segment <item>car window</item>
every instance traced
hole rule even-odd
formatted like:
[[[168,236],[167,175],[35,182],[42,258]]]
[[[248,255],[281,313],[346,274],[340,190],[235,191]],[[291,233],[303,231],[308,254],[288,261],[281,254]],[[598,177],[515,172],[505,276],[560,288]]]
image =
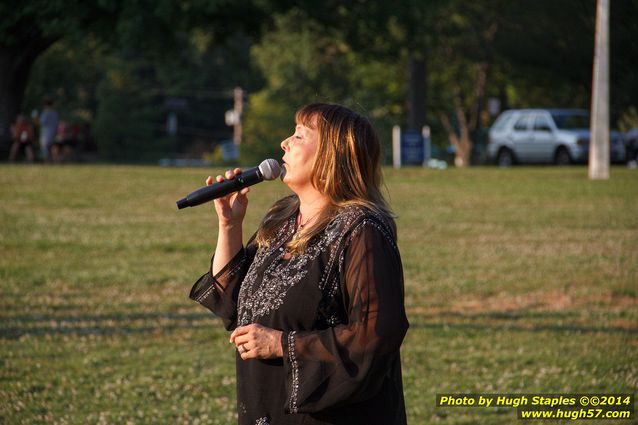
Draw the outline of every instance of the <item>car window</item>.
[[[537,115],[535,118],[534,127],[534,131],[538,131],[551,132],[551,127],[549,121],[545,116],[541,115]]]
[[[516,122],[514,126],[514,130],[517,131],[527,131],[529,126],[529,116],[527,115],[522,115]]]
[[[512,116],[512,112],[503,112],[497,119],[494,123],[491,128],[497,131],[501,131],[505,129]]]

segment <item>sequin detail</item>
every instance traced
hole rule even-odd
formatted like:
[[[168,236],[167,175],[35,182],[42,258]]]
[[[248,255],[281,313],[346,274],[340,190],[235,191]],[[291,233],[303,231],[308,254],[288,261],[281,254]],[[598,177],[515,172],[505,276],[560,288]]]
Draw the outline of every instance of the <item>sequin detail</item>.
[[[298,365],[295,352],[295,331],[289,332],[287,337],[288,353],[288,359],[290,363],[291,367],[291,379],[290,398],[289,402],[290,408],[290,412],[294,414],[298,412],[298,408],[297,403],[299,384],[298,369]]]
[[[270,423],[268,419],[268,417],[263,417],[256,420],[255,425],[269,425]]]
[[[323,251],[329,251],[328,263],[322,272],[318,286],[324,293],[328,287],[327,299],[333,297],[338,287],[338,278],[335,274],[338,256],[340,249],[339,242],[345,238],[345,234],[352,228],[353,224],[365,214],[361,208],[351,207],[346,209],[335,218],[318,237],[310,241],[305,251],[284,261],[285,252],[279,249],[293,236],[295,217],[291,217],[278,232],[270,245],[259,249],[242,283],[238,299],[238,326],[244,326],[258,321],[258,319],[280,308],[288,291],[302,280],[308,272],[308,267]],[[268,263],[261,277],[258,272]]]

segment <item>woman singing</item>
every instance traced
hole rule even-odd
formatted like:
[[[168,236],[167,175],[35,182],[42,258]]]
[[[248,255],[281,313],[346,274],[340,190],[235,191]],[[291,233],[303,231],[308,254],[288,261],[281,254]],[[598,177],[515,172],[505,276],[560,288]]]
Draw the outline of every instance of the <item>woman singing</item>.
[[[218,240],[210,271],[201,277],[192,288],[190,297],[221,317],[236,349],[238,416],[240,425],[321,424],[377,424],[390,425],[406,423],[400,360],[400,347],[408,327],[404,304],[402,264],[396,242],[396,228],[391,211],[381,192],[380,143],[368,119],[340,105],[311,104],[297,111],[295,133],[283,141],[283,182],[295,193],[276,202],[266,214],[256,232],[244,247],[242,243],[242,225],[248,202],[248,188],[214,201],[219,223]],[[226,171],[226,179],[232,179],[240,170]],[[210,176],[207,185],[214,183]]]

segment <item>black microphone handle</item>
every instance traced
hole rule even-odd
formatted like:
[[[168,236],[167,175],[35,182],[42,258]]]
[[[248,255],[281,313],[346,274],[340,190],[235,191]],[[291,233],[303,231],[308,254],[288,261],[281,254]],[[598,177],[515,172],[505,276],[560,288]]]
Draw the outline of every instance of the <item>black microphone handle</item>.
[[[263,181],[263,177],[257,166],[234,176],[234,178],[203,187],[191,193],[185,198],[177,202],[178,209],[196,206],[240,190],[247,187]]]

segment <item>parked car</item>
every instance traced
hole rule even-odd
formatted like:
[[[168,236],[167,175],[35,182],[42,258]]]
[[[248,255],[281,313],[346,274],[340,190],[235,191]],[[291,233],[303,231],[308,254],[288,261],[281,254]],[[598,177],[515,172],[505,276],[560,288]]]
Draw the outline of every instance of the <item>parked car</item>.
[[[488,156],[500,166],[508,166],[518,163],[554,163],[558,165],[568,165],[574,163],[587,163],[589,154],[590,126],[589,114],[586,110],[578,109],[520,109],[504,111],[497,119],[489,131]],[[623,162],[627,159],[622,134],[613,130],[610,134],[610,158],[612,162]]]

